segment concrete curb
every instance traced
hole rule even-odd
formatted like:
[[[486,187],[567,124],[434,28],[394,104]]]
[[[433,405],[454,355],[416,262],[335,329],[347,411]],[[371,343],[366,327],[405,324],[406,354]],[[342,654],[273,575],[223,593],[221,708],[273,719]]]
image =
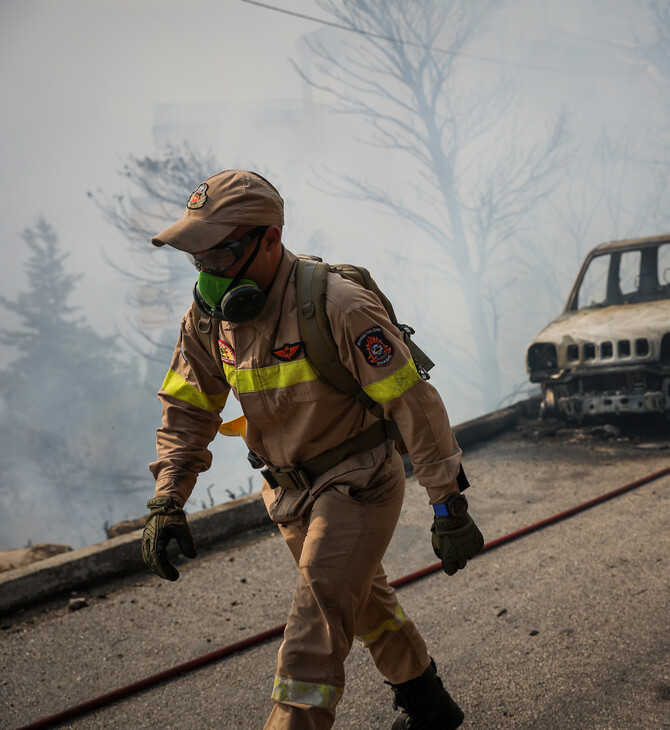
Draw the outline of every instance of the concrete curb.
[[[0,616],[26,606],[62,595],[77,588],[115,577],[127,575],[142,570],[149,571],[142,560],[140,546],[143,529],[135,531],[82,548],[68,552],[0,574]],[[272,526],[259,493],[248,496],[189,515],[189,524],[199,550],[263,525]],[[167,552],[174,559],[179,555],[177,546],[173,544]]]
[[[42,560],[36,563],[0,574],[0,615],[4,615],[36,603],[54,598],[79,588],[111,578],[148,570],[142,561],[140,546],[142,529],[108,540]],[[189,515],[189,523],[199,550],[261,526],[273,527],[259,492],[248,496]],[[539,405],[539,398],[531,398],[512,406],[455,426],[454,431],[461,447],[466,447],[489,438],[513,425],[523,415],[536,415]],[[172,545],[169,554],[174,559],[179,554],[176,545]]]
[[[507,408],[496,411],[458,425],[454,426],[453,429],[460,446],[464,448],[488,439],[513,425],[522,417],[538,418],[542,397],[538,395],[519,402]]]

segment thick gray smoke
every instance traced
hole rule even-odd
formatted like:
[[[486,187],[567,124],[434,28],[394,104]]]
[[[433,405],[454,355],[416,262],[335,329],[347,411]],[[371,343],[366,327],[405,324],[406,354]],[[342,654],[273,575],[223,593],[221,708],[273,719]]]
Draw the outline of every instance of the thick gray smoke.
[[[663,3],[601,0],[518,2],[404,1],[357,3],[350,0],[299,0],[289,10],[332,21],[335,6],[363,33],[354,33],[238,1],[197,0],[188,4],[155,0],[136,3],[37,0],[0,6],[0,71],[3,89],[2,249],[0,326],[5,331],[0,360],[6,386],[0,411],[0,548],[50,540],[77,546],[104,539],[103,524],[142,515],[153,485],[145,464],[154,458],[152,439],[160,417],[156,399],[182,311],[188,306],[193,277],[182,254],[151,250],[148,237],[180,214],[194,180],[228,166],[256,169],[275,183],[287,201],[286,245],[293,250],[368,267],[437,364],[433,377],[456,424],[531,393],[524,368],[524,345],[560,310],[584,253],[602,241],[664,232],[669,229],[670,54],[666,36],[669,19]],[[214,468],[201,477],[188,509],[199,509],[261,485],[246,463],[244,443],[220,438],[214,443]],[[76,276],[50,310],[23,232],[45,224],[57,239],[65,277]],[[375,8],[396,16],[403,43],[390,42]],[[171,159],[195,160],[191,178],[174,165],[173,186],[166,191]],[[424,75],[398,77],[401,59]],[[32,382],[15,371],[30,361]],[[223,418],[240,414],[231,401]],[[33,349],[20,349],[27,332]]]

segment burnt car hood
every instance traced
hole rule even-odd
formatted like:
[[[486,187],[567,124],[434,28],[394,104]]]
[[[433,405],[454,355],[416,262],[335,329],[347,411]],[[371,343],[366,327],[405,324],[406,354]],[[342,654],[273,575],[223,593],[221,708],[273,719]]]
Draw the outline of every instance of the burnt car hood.
[[[608,340],[633,339],[640,337],[655,338],[670,330],[670,299],[650,302],[581,310],[561,315],[538,333],[533,339],[531,344],[537,342],[551,342],[558,345],[574,342],[600,342]]]

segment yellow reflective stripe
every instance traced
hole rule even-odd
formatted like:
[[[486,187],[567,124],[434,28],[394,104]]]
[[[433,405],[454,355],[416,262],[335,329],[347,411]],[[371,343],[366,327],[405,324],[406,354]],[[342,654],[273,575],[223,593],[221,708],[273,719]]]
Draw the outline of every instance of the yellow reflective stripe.
[[[378,640],[386,631],[396,631],[402,628],[406,621],[406,618],[400,604],[396,602],[395,614],[394,618],[385,621],[373,631],[365,635],[355,637],[366,647]]]
[[[386,377],[376,382],[364,387],[364,391],[374,400],[379,403],[384,403],[392,400],[402,395],[414,385],[422,380],[411,357],[406,364]]]
[[[229,384],[241,394],[258,392],[280,388],[285,388],[299,383],[312,381],[318,378],[316,371],[308,360],[304,359],[253,369],[242,369],[224,364],[224,373]]]
[[[235,366],[226,363],[222,363],[225,378],[231,387],[236,387],[236,370]]]
[[[312,683],[288,678],[276,675],[272,695],[272,699],[279,702],[305,704],[310,706],[334,709],[342,696],[344,688],[325,684]]]
[[[168,395],[202,409],[209,411],[220,411],[226,403],[227,393],[223,395],[210,395],[202,393],[195,387],[187,382],[177,373],[170,368],[166,376],[161,389]]]

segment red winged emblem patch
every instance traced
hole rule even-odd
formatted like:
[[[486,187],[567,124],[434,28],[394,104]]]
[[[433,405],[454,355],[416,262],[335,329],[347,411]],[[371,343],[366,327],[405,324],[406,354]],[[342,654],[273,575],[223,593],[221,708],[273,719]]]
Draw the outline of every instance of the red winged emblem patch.
[[[282,361],[291,361],[296,359],[301,352],[303,343],[301,341],[296,343],[288,343],[283,345],[282,347],[272,351],[272,355]]]

